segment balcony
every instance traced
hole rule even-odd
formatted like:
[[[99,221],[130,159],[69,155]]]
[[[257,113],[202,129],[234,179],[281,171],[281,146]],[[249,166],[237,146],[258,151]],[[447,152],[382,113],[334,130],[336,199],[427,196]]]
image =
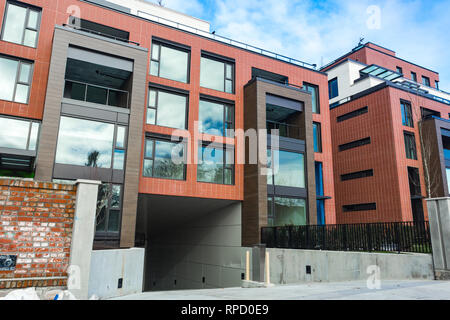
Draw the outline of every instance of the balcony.
[[[127,70],[122,65],[123,61],[118,59],[112,60],[111,56],[79,50],[74,53],[85,60],[68,58],[65,76],[64,98],[87,102],[101,105],[128,109],[130,104],[130,94],[132,87],[132,69],[129,65]]]
[[[282,137],[296,139],[301,139],[301,128],[297,126],[285,123],[273,121],[267,121],[267,129],[269,134],[270,134],[272,130],[279,130],[279,136]]]
[[[76,100],[111,106],[122,108],[129,108],[129,92],[90,84],[66,79],[65,83],[64,98]]]

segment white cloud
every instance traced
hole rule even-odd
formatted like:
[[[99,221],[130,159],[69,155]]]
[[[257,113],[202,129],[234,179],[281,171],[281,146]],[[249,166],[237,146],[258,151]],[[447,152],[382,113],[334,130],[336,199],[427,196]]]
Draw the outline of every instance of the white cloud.
[[[399,57],[439,72],[441,76],[441,88],[450,91],[450,60],[448,59],[450,20],[448,16],[450,12],[450,1],[445,1],[363,0],[358,2],[350,0],[321,2],[309,0],[215,0],[216,8],[212,21],[212,27],[218,34],[301,60],[320,65],[322,60],[326,63],[349,51],[357,45],[360,37],[364,37],[366,41],[371,41],[396,51]],[[367,12],[367,7],[375,5],[381,9],[381,29],[368,29],[367,21],[370,17]]]

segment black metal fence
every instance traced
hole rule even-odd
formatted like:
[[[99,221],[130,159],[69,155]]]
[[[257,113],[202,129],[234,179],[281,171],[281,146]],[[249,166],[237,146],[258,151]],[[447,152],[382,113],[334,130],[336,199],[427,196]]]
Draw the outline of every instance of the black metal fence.
[[[396,252],[431,253],[431,239],[429,225],[428,221],[422,222],[407,222],[385,223],[361,224],[349,224],[317,226],[298,226],[270,227],[262,228],[262,242],[269,248],[302,249],[315,250],[344,251],[383,252]]]

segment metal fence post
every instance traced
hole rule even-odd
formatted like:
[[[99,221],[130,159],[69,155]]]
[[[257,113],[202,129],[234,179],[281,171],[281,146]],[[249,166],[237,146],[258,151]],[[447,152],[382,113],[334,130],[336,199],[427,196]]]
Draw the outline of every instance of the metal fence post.
[[[343,240],[344,250],[347,251],[349,250],[348,246],[347,237],[347,226],[345,225],[344,224],[342,228],[343,230]]]
[[[367,234],[367,239],[368,251],[371,252],[372,252],[373,248],[372,247],[371,230],[371,225],[369,224],[367,224],[367,231],[366,236]]]
[[[394,223],[394,229],[396,241],[398,253],[401,253],[400,240],[399,225],[398,223]]]

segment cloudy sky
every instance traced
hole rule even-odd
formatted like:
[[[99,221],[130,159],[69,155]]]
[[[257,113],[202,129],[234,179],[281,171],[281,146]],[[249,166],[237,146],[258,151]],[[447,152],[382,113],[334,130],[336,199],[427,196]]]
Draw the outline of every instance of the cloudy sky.
[[[163,0],[165,6],[211,22],[211,31],[215,30],[217,34],[250,44],[304,61],[321,65],[331,61],[355,47],[361,37],[396,51],[399,57],[411,61],[440,73],[440,88],[450,93],[450,0],[330,0],[324,1],[302,0]]]

